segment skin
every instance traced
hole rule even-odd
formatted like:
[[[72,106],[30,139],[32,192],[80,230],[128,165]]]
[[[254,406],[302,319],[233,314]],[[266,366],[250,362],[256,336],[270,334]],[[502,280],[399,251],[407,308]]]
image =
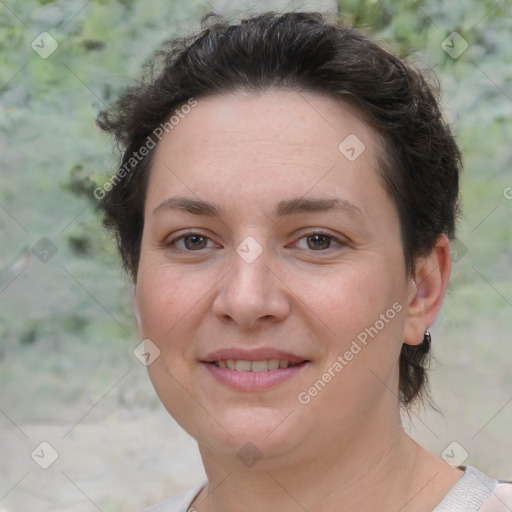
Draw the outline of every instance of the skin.
[[[193,504],[198,512],[283,511],[315,510],[320,512],[366,510],[431,511],[463,473],[425,451],[404,432],[400,419],[398,393],[398,360],[402,343],[418,344],[439,310],[450,272],[449,242],[443,234],[429,256],[418,260],[414,277],[406,274],[400,236],[398,212],[377,173],[377,155],[384,150],[380,137],[347,105],[315,93],[280,90],[200,98],[196,107],[160,142],[156,152],[145,203],[145,220],[134,300],[140,335],[154,343],[161,353],[147,369],[162,403],[181,426],[197,440],[209,483]],[[214,350],[233,347],[254,348],[263,346],[280,348],[310,361],[299,375],[265,391],[232,390],[216,381],[199,361]],[[364,329],[371,326],[397,302],[402,308],[306,406],[296,399],[327,371]],[[342,199],[357,207],[351,210],[308,211],[282,217],[273,215],[278,201],[301,198]],[[223,211],[219,217],[191,213],[159,205],[173,196],[213,202]],[[359,157],[350,162],[337,147],[351,133],[366,145]],[[235,250],[248,236],[257,241],[263,252],[249,264]],[[236,453],[250,441],[263,456],[253,467],[245,467]],[[310,237],[320,229],[333,238],[320,238],[321,251]],[[186,229],[207,238],[182,239]]]

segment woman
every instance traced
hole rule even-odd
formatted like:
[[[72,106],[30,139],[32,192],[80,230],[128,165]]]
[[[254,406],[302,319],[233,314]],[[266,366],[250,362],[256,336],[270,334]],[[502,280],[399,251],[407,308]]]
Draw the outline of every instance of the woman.
[[[161,401],[178,423],[197,440],[208,480],[188,492],[146,510],[155,511],[415,511],[512,510],[512,484],[499,482],[470,466],[453,467],[423,449],[406,434],[400,421],[400,406],[409,407],[425,395],[430,336],[428,330],[440,308],[450,273],[449,241],[454,235],[459,205],[459,149],[442,118],[432,90],[422,75],[360,33],[312,12],[258,15],[233,26],[217,21],[196,38],[172,42],[160,55],[161,68],[152,82],[129,90],[112,109],[99,116],[100,127],[114,134],[125,150],[118,172],[106,186],[97,190],[106,224],[115,231],[123,263],[133,279],[135,312],[151,379]]]

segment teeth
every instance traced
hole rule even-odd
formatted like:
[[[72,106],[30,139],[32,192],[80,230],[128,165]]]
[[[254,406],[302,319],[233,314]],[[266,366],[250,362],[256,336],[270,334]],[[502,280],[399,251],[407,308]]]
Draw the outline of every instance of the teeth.
[[[266,359],[261,361],[253,361],[251,364],[251,370],[254,372],[266,372],[268,368]]]
[[[243,372],[251,371],[251,362],[249,361],[241,360],[237,360],[235,363],[235,369],[238,371],[245,371]]]
[[[270,370],[275,370],[279,368],[284,369],[290,367],[290,363],[286,360],[271,359],[269,360],[252,361],[242,360],[220,360],[213,362],[217,367],[226,368],[242,372],[264,372]]]
[[[275,359],[272,359],[267,361],[267,367],[269,370],[273,370],[279,368],[279,360]]]

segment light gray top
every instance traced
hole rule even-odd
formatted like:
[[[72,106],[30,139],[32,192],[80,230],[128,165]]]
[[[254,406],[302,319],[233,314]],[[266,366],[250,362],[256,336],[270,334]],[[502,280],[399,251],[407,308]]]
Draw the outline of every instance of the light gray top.
[[[512,482],[506,482],[499,480],[493,479],[477,469],[471,466],[462,466],[461,469],[465,469],[465,473],[455,484],[440,503],[436,506],[433,512],[508,512],[512,511]]]
[[[460,466],[465,472],[443,499],[432,512],[512,512],[512,483],[494,479],[475,468],[471,466]],[[172,498],[145,509],[140,512],[194,512],[194,508],[188,509],[196,497],[208,481],[204,481],[197,486]]]

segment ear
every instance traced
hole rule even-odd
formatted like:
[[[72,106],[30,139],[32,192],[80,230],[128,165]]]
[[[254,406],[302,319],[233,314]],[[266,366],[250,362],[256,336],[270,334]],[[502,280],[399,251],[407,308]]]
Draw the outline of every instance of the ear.
[[[436,244],[428,256],[416,259],[415,274],[410,280],[406,312],[407,316],[404,333],[404,343],[411,345],[418,345],[422,342],[425,330],[434,322],[442,303],[448,283],[451,270],[450,245],[448,237],[443,233],[438,239]]]

